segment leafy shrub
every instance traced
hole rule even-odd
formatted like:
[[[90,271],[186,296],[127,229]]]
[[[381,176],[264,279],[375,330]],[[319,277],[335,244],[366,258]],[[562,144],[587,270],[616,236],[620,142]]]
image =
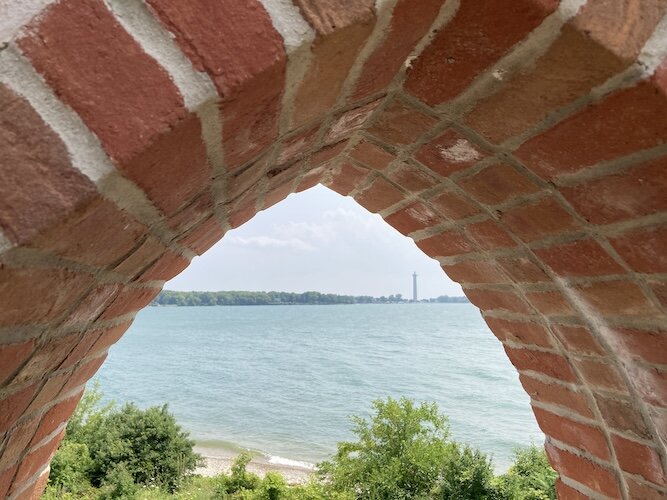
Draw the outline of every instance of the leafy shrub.
[[[99,500],[129,500],[135,498],[139,488],[135,482],[133,476],[128,469],[125,463],[120,462],[108,471],[102,483],[102,487]]]
[[[231,475],[223,475],[218,476],[218,485],[216,489],[217,498],[244,498],[238,495],[234,497],[233,494],[241,494],[248,491],[254,491],[260,486],[261,480],[257,475],[246,471],[247,464],[252,460],[252,456],[248,453],[241,453],[235,460],[231,468]]]
[[[89,474],[93,464],[88,448],[85,444],[76,443],[68,441],[64,441],[59,450],[52,460],[49,481],[54,491],[62,495],[66,493],[81,494],[92,486],[90,485]]]
[[[443,472],[441,485],[439,486],[436,498],[449,499],[477,499],[482,500],[495,498],[495,489],[493,483],[493,471],[492,464],[485,454],[468,446],[461,446],[454,443],[451,449],[451,453],[443,465]]]
[[[527,448],[515,450],[514,455],[515,460],[507,473],[497,478],[496,486],[499,498],[511,500],[556,500],[555,481],[558,475],[551,467],[543,450],[534,445]]]

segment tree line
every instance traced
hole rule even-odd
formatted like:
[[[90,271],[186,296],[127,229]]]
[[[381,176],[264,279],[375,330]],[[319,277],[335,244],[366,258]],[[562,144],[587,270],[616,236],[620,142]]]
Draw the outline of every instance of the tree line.
[[[400,294],[379,297],[342,295],[310,291],[302,293],[285,292],[243,291],[219,291],[215,292],[203,291],[191,291],[185,292],[179,291],[163,290],[153,301],[150,305],[157,306],[225,306],[256,305],[322,305],[345,304],[373,304],[404,303],[411,302]],[[451,297],[444,295],[436,298],[423,300],[419,302],[444,303],[467,303],[468,299],[464,297]]]

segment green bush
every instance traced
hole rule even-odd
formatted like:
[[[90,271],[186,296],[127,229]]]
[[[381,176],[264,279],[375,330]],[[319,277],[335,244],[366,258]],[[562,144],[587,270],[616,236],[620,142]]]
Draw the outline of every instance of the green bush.
[[[510,500],[556,500],[555,480],[558,474],[552,469],[542,448],[534,446],[514,451],[514,462],[506,474],[499,476],[496,481],[496,486],[499,498]]]
[[[252,456],[248,453],[242,453],[237,457],[232,466],[230,475],[221,474],[218,478],[218,485],[216,489],[217,498],[225,499],[230,498],[246,498],[242,496],[245,492],[250,492],[255,490],[261,485],[261,479],[255,474],[246,471],[247,464],[252,460]]]

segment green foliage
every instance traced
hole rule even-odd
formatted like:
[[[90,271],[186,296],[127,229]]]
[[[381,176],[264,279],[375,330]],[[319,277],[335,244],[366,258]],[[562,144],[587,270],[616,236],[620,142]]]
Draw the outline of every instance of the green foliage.
[[[60,447],[58,452],[51,461],[51,469],[49,478],[49,482],[53,487],[54,491],[64,495],[65,493],[80,494],[84,492],[90,488],[89,474],[93,464],[87,445],[68,441],[64,441]]]
[[[497,478],[496,483],[499,498],[511,500],[556,500],[555,481],[558,475],[551,467],[543,450],[534,445],[514,452],[515,461],[506,474]]]
[[[494,498],[495,490],[493,483],[493,472],[492,463],[485,454],[468,446],[463,446],[453,443],[451,453],[443,465],[443,473],[441,483],[437,488],[436,498],[449,499],[477,499],[481,500]]]
[[[220,475],[218,478],[218,487],[216,488],[217,498],[225,499],[230,498],[246,498],[242,496],[245,492],[256,490],[259,486],[262,480],[256,475],[246,471],[247,464],[251,461],[252,457],[249,453],[242,453],[237,457],[232,466],[230,475]]]
[[[112,468],[108,470],[102,482],[102,486],[99,498],[101,500],[125,500],[134,499],[140,487],[135,482],[132,474],[124,462],[120,462]]]

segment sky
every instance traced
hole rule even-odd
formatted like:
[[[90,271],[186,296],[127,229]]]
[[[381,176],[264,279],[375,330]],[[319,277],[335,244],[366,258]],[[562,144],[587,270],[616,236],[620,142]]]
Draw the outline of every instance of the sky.
[[[193,290],[202,291],[236,290],[301,292],[308,291],[353,295],[387,296],[400,293],[406,298],[412,298],[412,272],[418,273],[418,294],[420,299],[443,295],[458,296],[463,295],[460,286],[449,279],[434,260],[426,256],[410,238],[404,236],[387,224],[379,215],[368,212],[351,198],[342,196],[319,185],[306,191],[290,195],[287,199],[260,213],[241,227],[230,231],[204,255],[193,260],[189,268],[166,284],[165,289],[185,291]]]

